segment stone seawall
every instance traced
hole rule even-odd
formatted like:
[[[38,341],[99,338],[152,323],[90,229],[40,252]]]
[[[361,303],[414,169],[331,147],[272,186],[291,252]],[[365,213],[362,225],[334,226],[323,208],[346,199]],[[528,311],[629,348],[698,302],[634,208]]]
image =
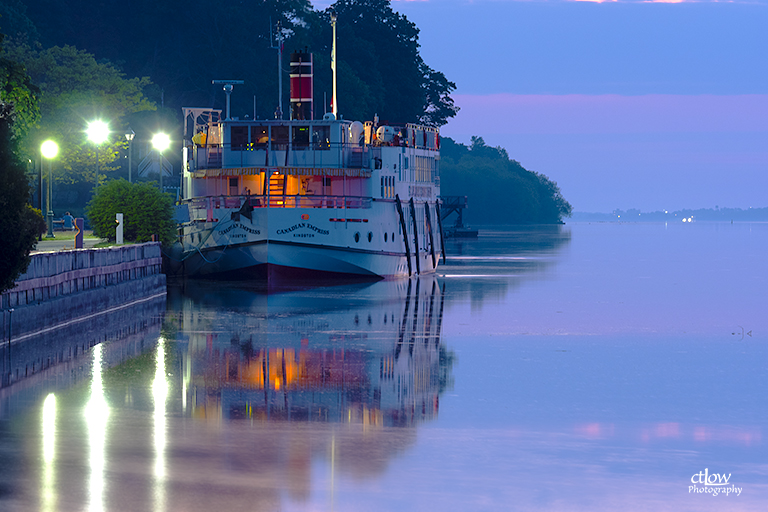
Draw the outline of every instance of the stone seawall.
[[[86,321],[90,318],[129,304],[165,294],[165,275],[161,273],[162,257],[159,243],[147,243],[110,248],[77,250],[33,254],[28,270],[18,279],[14,288],[2,295],[2,324],[0,328],[0,343],[8,343],[9,336],[14,344],[36,333],[41,333],[74,322]]]

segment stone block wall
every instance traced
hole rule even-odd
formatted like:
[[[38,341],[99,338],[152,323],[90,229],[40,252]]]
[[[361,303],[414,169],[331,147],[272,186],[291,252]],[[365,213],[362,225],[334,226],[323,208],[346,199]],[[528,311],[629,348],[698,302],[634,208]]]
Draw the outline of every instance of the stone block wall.
[[[165,293],[165,275],[161,273],[162,260],[159,242],[107,248],[38,253],[32,255],[32,260],[26,272],[18,279],[14,288],[2,295],[2,315],[0,329],[0,343],[7,343],[10,336],[14,343],[23,335],[43,331],[68,322],[78,321],[130,303]]]

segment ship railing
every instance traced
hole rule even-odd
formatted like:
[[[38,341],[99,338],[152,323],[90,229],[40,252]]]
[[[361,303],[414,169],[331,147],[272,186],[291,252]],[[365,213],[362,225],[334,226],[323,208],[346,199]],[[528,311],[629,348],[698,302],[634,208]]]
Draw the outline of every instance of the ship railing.
[[[235,168],[240,167],[285,167],[365,168],[370,166],[371,148],[347,143],[330,143],[319,145],[315,144],[311,145],[295,143],[290,144],[286,143],[282,144],[275,143],[271,145],[250,143],[244,145],[218,144],[194,147],[190,154],[189,169]]]
[[[251,195],[249,196],[212,196],[192,198],[184,201],[188,208],[191,221],[211,221],[219,218],[215,211],[223,209],[241,209],[246,205],[250,205],[253,209],[264,208],[314,208],[337,209],[370,209],[372,205],[371,197],[343,196],[297,195]]]

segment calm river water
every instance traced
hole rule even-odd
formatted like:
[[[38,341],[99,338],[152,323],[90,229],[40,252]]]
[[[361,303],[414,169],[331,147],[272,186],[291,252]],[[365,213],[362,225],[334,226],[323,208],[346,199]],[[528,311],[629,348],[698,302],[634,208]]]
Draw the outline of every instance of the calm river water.
[[[768,499],[768,224],[570,224],[561,227],[483,230],[479,239],[448,243],[448,260],[437,277],[262,293],[255,286],[197,282],[170,286],[166,303],[140,310],[144,323],[117,318],[29,344],[41,366],[26,380],[0,390],[0,510],[17,511],[143,510],[162,511],[427,511],[764,510]],[[48,352],[67,362],[45,366]]]

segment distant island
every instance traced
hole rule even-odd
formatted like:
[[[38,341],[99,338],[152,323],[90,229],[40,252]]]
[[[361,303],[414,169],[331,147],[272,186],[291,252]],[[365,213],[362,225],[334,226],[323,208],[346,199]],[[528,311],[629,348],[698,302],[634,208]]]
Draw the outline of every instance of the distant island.
[[[768,221],[768,207],[743,209],[739,208],[716,208],[702,209],[685,209],[673,211],[663,211],[643,212],[637,209],[622,210],[618,209],[610,213],[573,212],[572,221],[583,222],[651,222],[668,221],[681,222],[710,221],[748,221],[757,222]]]

